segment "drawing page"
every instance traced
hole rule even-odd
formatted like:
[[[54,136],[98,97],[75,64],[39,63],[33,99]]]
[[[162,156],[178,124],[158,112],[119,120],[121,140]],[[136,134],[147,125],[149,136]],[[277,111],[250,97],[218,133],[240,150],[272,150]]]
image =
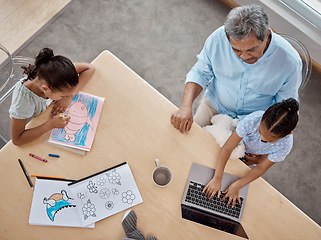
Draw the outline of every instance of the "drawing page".
[[[69,184],[71,191],[75,197],[76,204],[81,207],[76,209],[77,210],[84,226],[88,225],[108,217],[143,202],[143,200],[140,194],[131,171],[128,164],[124,163],[117,167],[102,172],[75,183]]]
[[[73,99],[71,103],[66,112],[70,117],[69,123],[63,128],[56,128],[52,130],[49,139],[49,143],[54,143],[60,145],[78,149],[86,151],[90,151],[94,138],[98,124],[104,100],[104,98],[99,97],[85,93],[79,92]]]
[[[71,181],[47,179],[41,179],[37,178],[35,184],[35,185],[32,203],[29,220],[29,225],[40,225],[57,226],[80,227],[84,226],[81,221],[78,214],[77,209],[80,206],[77,206],[76,202],[67,184],[72,182]],[[94,228],[94,225],[91,225],[90,228]]]

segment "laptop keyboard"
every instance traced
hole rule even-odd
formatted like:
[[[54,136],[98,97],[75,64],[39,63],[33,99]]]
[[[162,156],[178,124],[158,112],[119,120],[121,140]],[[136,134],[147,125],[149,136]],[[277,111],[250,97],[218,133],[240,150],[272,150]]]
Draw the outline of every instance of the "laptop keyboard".
[[[236,202],[233,209],[231,206],[231,203],[229,207],[226,206],[228,202],[228,198],[223,201],[221,201],[224,195],[225,194],[221,193],[220,197],[217,197],[217,193],[211,200],[205,193],[202,192],[205,186],[199,183],[192,181],[191,180],[189,186],[185,201],[189,202],[202,207],[212,210],[237,218],[239,218],[243,201],[243,197],[240,197],[241,203]]]

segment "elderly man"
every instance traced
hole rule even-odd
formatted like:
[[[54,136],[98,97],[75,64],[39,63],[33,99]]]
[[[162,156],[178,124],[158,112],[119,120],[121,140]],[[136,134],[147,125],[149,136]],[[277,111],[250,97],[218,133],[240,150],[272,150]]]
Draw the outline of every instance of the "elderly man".
[[[255,5],[247,5],[231,10],[224,24],[208,37],[196,63],[187,75],[183,99],[180,109],[171,115],[171,124],[183,133],[190,131],[193,122],[192,105],[199,94],[205,89],[205,93],[194,117],[194,121],[202,127],[210,124],[210,119],[217,113],[229,115],[234,118],[239,118],[258,110],[265,110],[274,103],[291,97],[298,100],[298,89],[302,78],[301,74],[302,62],[296,50],[284,39],[271,31],[268,25],[268,18],[262,7]]]

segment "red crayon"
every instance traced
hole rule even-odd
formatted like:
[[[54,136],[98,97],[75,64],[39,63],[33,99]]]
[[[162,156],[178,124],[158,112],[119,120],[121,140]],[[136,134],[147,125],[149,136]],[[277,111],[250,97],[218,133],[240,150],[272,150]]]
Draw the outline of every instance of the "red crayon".
[[[48,161],[45,159],[30,153],[29,156],[33,157],[33,158],[37,159],[46,163]]]

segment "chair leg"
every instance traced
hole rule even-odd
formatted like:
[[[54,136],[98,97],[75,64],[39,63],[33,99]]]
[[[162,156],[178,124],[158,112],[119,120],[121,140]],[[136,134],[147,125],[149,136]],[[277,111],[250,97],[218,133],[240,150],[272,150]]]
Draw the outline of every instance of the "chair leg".
[[[4,95],[3,93],[3,97],[2,95],[0,99],[0,104],[8,98],[6,97],[10,97],[9,96],[13,91],[17,83],[9,89]]]
[[[1,135],[0,134],[0,139],[1,139],[6,143],[8,143],[8,141]]]

